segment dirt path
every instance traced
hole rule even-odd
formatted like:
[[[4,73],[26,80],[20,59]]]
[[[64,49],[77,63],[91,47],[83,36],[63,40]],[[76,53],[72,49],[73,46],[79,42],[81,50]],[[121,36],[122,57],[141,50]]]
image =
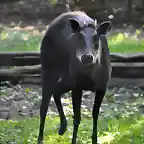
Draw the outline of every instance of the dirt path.
[[[39,109],[41,97],[41,89],[39,86],[31,85],[17,85],[17,86],[9,88],[2,88],[0,92],[0,119],[17,119],[23,117],[31,116],[34,115],[39,114]],[[144,113],[144,93],[141,89],[135,88],[131,89],[121,88],[114,88],[112,89],[108,89],[105,97],[102,104],[101,109],[101,115],[104,111],[107,112],[105,111],[109,112],[106,114],[109,114],[117,109],[125,110],[126,107],[130,106],[132,111],[139,111],[143,113]],[[83,93],[82,106],[82,113],[86,115],[88,111],[92,111],[94,96],[94,94],[90,92],[85,92]],[[64,108],[65,113],[72,113],[71,97],[67,94],[64,94],[66,95],[62,97],[62,101]],[[53,98],[52,97],[48,113],[58,114],[57,111]]]

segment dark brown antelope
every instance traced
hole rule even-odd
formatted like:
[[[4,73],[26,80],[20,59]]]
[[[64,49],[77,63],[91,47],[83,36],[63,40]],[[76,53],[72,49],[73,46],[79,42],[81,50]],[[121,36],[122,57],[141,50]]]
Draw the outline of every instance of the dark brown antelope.
[[[95,92],[95,99],[92,112],[93,118],[93,123],[92,144],[97,144],[97,121],[99,113],[99,109],[106,91],[108,81],[111,75],[111,66],[110,55],[106,37],[105,35],[109,32],[112,26],[111,22],[106,21],[98,25],[96,20],[94,20],[87,15],[86,13],[78,11],[63,13],[51,22],[42,41],[41,46],[41,53],[42,75],[42,99],[40,109],[40,123],[38,140],[38,144],[42,144],[44,129],[45,119],[51,97],[53,95],[59,113],[60,119],[60,125],[59,134],[62,135],[66,131],[67,125],[67,121],[63,109],[61,101],[61,95],[72,90],[72,100],[74,116],[73,119],[73,131],[72,144],[76,144],[76,140],[78,128],[81,120],[81,109],[82,90],[87,90]]]

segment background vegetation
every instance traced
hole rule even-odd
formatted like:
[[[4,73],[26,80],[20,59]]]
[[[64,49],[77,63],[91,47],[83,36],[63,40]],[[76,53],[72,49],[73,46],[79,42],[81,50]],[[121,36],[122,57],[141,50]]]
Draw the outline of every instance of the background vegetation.
[[[17,26],[17,27],[12,28],[6,27],[2,27],[1,25],[0,44],[0,51],[5,51],[9,52],[14,51],[39,51],[40,41],[41,43],[42,37],[43,37],[46,30],[46,28],[41,31],[38,30],[33,27],[27,27],[24,29],[21,28]],[[144,38],[140,36],[142,33],[142,31],[137,29],[136,29],[134,33],[132,34],[131,34],[128,32],[112,32],[107,36],[108,40],[109,47],[111,52],[129,53],[144,52]]]
[[[120,0],[122,1],[113,0],[109,1],[105,0],[95,1],[79,0],[72,0],[68,1],[64,0],[45,0],[41,1],[37,0],[6,0],[8,1],[0,0],[0,52],[33,51],[39,51],[39,46],[46,29],[46,25],[55,17],[61,13],[68,10],[78,9],[86,11],[91,16],[101,21],[109,19],[108,16],[115,17],[111,20],[114,25],[112,32],[107,36],[110,50],[110,52],[129,53],[138,53],[144,52],[144,34],[143,30],[144,26],[144,0]],[[114,95],[106,95],[105,99],[108,99],[106,103],[106,107],[102,106],[103,111],[101,110],[98,123],[98,137],[102,144],[144,144],[144,117],[143,112],[139,112],[137,106],[144,105],[144,94],[140,94],[136,91],[136,95],[140,95],[137,99],[133,99],[133,102],[126,102],[118,103],[114,100],[115,96]],[[39,116],[37,115],[33,117],[23,117],[19,118],[13,117],[8,120],[0,120],[0,144],[36,144],[39,125]],[[47,117],[45,129],[45,144],[70,144],[72,135],[72,106],[70,103],[68,106],[69,111],[67,113],[68,125],[68,129],[64,136],[59,136],[57,132],[59,125],[59,116],[51,114]],[[82,112],[82,120],[78,134],[78,144],[91,144],[92,120],[91,111],[84,108]],[[13,89],[10,95],[5,89],[5,88],[0,87],[0,106],[15,93]],[[26,88],[26,95],[32,99],[32,101],[41,101],[35,95],[31,96],[28,92],[30,88]],[[21,92],[17,94],[21,97]],[[0,119],[2,113],[0,110]],[[70,7],[66,7],[68,3]]]

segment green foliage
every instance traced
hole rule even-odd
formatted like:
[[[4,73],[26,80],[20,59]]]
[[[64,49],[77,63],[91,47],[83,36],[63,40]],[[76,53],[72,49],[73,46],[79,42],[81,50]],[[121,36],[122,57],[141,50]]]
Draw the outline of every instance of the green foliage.
[[[2,87],[0,87],[0,98],[7,96],[7,94],[4,88]]]
[[[48,0],[49,3],[53,5],[55,5],[57,2],[57,0]]]
[[[34,30],[28,30],[24,29],[24,30],[19,28],[15,29],[9,28],[4,27],[0,35],[0,51],[39,51],[39,46],[43,36],[44,36],[45,30],[41,32],[37,30],[33,29]],[[119,33],[109,36],[108,35],[108,39],[109,47],[111,52],[129,53],[136,52],[144,52],[144,38],[139,39],[138,36],[139,36],[141,32],[138,30],[136,30],[135,35],[131,36],[127,36],[127,35],[123,33]]]
[[[137,144],[144,143],[144,117],[139,115],[140,114],[135,114],[128,117],[113,118],[109,118],[99,117],[98,128],[99,134],[98,132],[99,139],[102,143],[103,144],[128,144],[132,141],[135,144]],[[35,144],[38,132],[39,124],[39,119],[38,117],[35,117],[31,118],[27,118],[23,120],[16,121],[12,120],[6,121],[1,121],[0,124],[1,129],[0,130],[0,143],[4,144],[13,142],[17,143],[30,144]],[[57,133],[59,122],[59,118],[51,115],[51,116],[47,117],[46,120],[45,130],[45,134],[44,141],[45,139],[45,144],[48,144],[52,142],[56,144],[70,144],[71,140],[72,130],[72,116],[68,117],[68,129],[64,135],[60,137]],[[91,141],[92,123],[92,119],[83,117],[81,124],[79,128],[78,137],[78,143],[81,144],[89,144]]]
[[[43,35],[43,32],[40,33],[39,31],[35,30],[31,31],[21,30],[17,30],[9,28],[6,28],[1,32],[0,37],[0,51],[36,51],[34,50],[39,51],[39,45]]]
[[[109,37],[108,38],[109,41],[109,45],[111,52],[129,53],[136,52],[144,52],[144,38],[139,39],[138,37],[137,37],[139,33],[138,32],[137,30],[136,33],[134,36],[131,36],[127,37],[129,36],[122,34],[124,33],[119,33],[116,35]]]
[[[136,144],[144,144],[144,116],[139,111],[139,106],[143,106],[144,102],[143,96],[144,96],[142,91],[138,91],[136,90],[134,94],[136,98],[134,97],[129,101],[122,100],[121,103],[116,101],[113,94],[106,94],[102,103],[98,121],[98,138],[102,144],[127,144],[131,143]],[[8,120],[0,121],[0,144],[14,143],[19,144],[36,144],[38,134],[39,126],[39,116],[28,118],[20,116],[19,119]],[[44,139],[45,143],[43,144],[48,144],[52,143],[59,144],[70,144],[72,135],[73,128],[72,109],[72,103],[71,98],[62,99],[62,102],[66,104],[67,102],[68,106],[64,106],[64,111],[66,115],[68,122],[68,128],[66,132],[63,136],[59,136],[57,133],[59,125],[59,117],[52,114],[52,110],[49,114],[46,118],[45,131]],[[82,114],[82,118],[78,133],[78,144],[91,144],[92,124],[92,111],[87,106],[82,104],[82,108],[81,112]],[[39,95],[35,94],[37,93],[32,94],[32,89],[27,88],[23,91],[27,94],[29,101],[33,102],[37,100]],[[6,93],[9,91],[3,91]]]

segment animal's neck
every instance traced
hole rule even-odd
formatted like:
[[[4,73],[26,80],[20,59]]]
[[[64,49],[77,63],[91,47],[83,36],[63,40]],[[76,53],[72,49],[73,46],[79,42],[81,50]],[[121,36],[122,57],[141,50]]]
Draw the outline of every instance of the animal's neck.
[[[97,57],[98,65],[101,65],[101,61],[102,53],[102,42],[100,38],[99,39],[99,44],[98,53]]]
[[[99,42],[99,48],[98,52],[97,63],[100,65],[104,65],[108,62],[106,62],[110,54],[109,55],[109,51],[106,39],[105,37],[100,37]]]

